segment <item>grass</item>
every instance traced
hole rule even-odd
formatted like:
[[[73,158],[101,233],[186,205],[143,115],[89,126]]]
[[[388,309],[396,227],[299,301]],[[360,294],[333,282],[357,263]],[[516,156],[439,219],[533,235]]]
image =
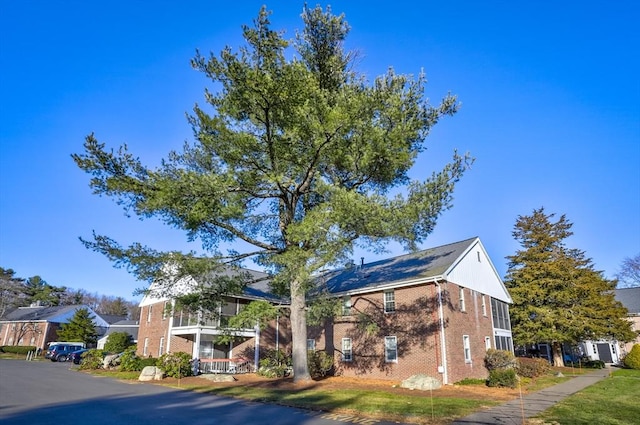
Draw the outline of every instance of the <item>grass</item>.
[[[610,377],[591,386],[563,400],[537,417],[547,423],[555,423],[563,425],[591,425],[595,424],[604,425],[618,425],[637,424],[640,420],[640,370],[621,369],[613,372]]]

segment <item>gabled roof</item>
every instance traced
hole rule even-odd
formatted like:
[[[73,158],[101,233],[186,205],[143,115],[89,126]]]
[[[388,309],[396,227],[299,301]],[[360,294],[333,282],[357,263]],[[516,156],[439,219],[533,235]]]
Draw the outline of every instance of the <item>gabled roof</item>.
[[[368,292],[432,282],[451,282],[479,292],[508,303],[512,302],[507,290],[486,252],[479,238],[475,237],[457,242],[359,266],[353,266],[327,273],[319,278],[324,280],[328,291],[336,295]]]
[[[355,266],[326,273],[323,277],[326,282],[327,289],[332,293],[339,293],[367,289],[371,289],[390,284],[418,280],[442,279],[443,275],[449,270],[477,238],[471,238],[465,240],[412,253],[359,266]]]
[[[640,314],[640,287],[636,287],[632,288],[623,288],[615,290],[615,299],[620,302],[626,307],[630,314],[636,315]]]
[[[109,328],[101,338],[101,339],[106,338],[111,334],[117,332],[125,332],[132,336],[134,341],[138,339],[139,322],[134,320],[122,320],[112,324]]]
[[[68,312],[73,311],[83,306],[74,305],[70,306],[47,306],[25,307],[20,307],[6,314],[2,319],[4,321],[12,321],[16,322],[29,321],[50,321]]]

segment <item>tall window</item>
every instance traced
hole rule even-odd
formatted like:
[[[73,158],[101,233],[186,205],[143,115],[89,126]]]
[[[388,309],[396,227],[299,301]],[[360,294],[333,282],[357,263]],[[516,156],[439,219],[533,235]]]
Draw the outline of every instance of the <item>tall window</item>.
[[[485,346],[486,350],[492,349],[491,348],[491,337],[487,336],[485,336]]]
[[[508,306],[507,304],[494,298],[491,298],[492,315],[494,328],[509,330],[511,330],[509,315]]]
[[[466,311],[465,298],[464,289],[465,288],[461,287],[459,289],[459,305],[460,311],[464,312]]]
[[[307,339],[307,350],[310,351],[315,351],[316,347],[316,341],[313,339]]]
[[[165,338],[161,336],[159,346],[158,356],[162,356],[164,353],[164,344]]]
[[[351,296],[344,296],[342,300],[342,310],[341,312],[342,316],[347,316],[351,315]]]
[[[352,360],[352,343],[351,338],[342,338],[342,361],[347,362],[351,362]]]
[[[482,312],[483,316],[487,316],[486,302],[485,295],[482,295],[481,300],[481,304]]]
[[[147,322],[150,322],[152,317],[152,305],[149,305],[148,307]]]
[[[165,320],[167,318],[168,310],[168,301],[165,301],[163,305],[162,316],[162,320]]]
[[[384,291],[384,312],[387,313],[395,312],[396,307],[395,304],[395,295],[394,290],[386,290],[388,291]]]
[[[468,335],[463,335],[463,340],[464,356],[466,364],[471,362],[470,341],[470,340]]]
[[[149,339],[147,338],[144,339],[143,351],[143,355],[146,356],[148,355],[148,347]]]
[[[397,340],[396,336],[385,336],[385,362],[397,362]]]

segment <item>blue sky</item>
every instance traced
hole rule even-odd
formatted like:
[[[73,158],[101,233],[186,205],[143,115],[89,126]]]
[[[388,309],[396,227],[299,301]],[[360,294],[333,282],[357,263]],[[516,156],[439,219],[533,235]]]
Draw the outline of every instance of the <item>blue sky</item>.
[[[453,208],[445,213],[424,248],[480,236],[501,277],[507,271],[506,257],[519,248],[511,235],[516,218],[544,205],[546,211],[566,215],[574,224],[574,236],[566,241],[569,246],[582,249],[609,278],[615,274],[624,258],[640,253],[640,3],[633,1],[416,2],[399,0],[392,2],[335,1],[330,4],[334,13],[344,13],[352,28],[346,48],[359,50],[358,70],[373,79],[392,65],[396,72],[418,74],[423,68],[429,81],[426,94],[435,103],[448,92],[456,93],[463,106],[459,113],[438,123],[425,143],[427,147],[411,172],[419,179],[442,167],[454,149],[474,155],[476,162],[457,187]],[[91,194],[88,177],[75,166],[70,155],[81,152],[85,135],[94,132],[99,140],[114,148],[124,143],[146,164],[153,165],[193,136],[184,116],[196,102],[203,103],[203,91],[211,82],[188,65],[196,50],[218,53],[225,45],[241,45],[241,24],[250,24],[263,2],[137,2],[116,0],[111,2],[31,1],[0,3],[0,266],[14,269],[19,277],[42,276],[48,283],[132,299],[133,290],[144,285],[100,255],[84,248],[77,237],[90,237],[92,231],[110,236],[124,244],[138,241],[159,249],[199,249],[187,243],[183,234],[156,221],[127,218],[113,200]],[[274,28],[285,29],[290,39],[302,25],[299,17],[303,2],[275,1],[268,3]],[[356,260],[374,261],[373,254],[356,252]],[[401,253],[398,247],[391,246],[388,256]]]

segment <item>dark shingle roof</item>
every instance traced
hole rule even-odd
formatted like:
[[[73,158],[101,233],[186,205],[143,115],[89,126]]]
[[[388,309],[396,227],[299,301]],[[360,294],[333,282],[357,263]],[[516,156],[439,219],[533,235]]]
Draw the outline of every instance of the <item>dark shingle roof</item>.
[[[4,321],[13,321],[17,322],[28,321],[46,321],[70,310],[74,310],[84,306],[73,305],[71,306],[53,306],[45,307],[41,306],[35,307],[20,307],[6,314],[2,319]]]
[[[477,238],[469,239],[408,254],[359,266],[355,266],[326,273],[321,279],[325,280],[328,291],[332,293],[338,293],[371,288],[383,285],[415,279],[425,279],[442,276]]]
[[[624,288],[615,290],[615,299],[619,301],[626,307],[630,314],[640,314],[640,287],[635,287],[633,288]]]

